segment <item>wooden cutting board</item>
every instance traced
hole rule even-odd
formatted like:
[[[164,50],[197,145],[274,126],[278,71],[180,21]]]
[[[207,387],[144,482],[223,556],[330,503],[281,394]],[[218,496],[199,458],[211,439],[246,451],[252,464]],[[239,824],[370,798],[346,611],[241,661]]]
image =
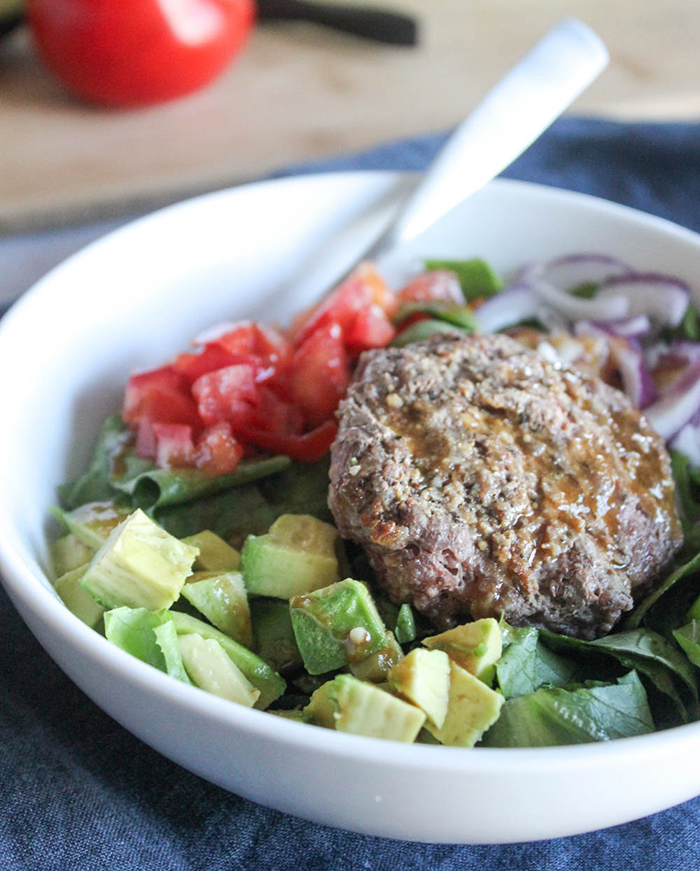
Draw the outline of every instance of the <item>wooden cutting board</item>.
[[[700,78],[697,74],[697,41],[700,30],[700,5],[694,0],[571,0],[385,0],[418,16],[422,24],[422,44],[414,49],[383,46],[305,24],[278,23],[259,26],[242,55],[218,82],[192,97],[159,107],[136,111],[113,111],[85,106],[72,99],[40,68],[25,33],[18,33],[0,47],[0,231],[11,232],[140,211],[196,193],[264,176],[275,170],[310,159],[351,152],[404,136],[445,129],[457,123],[500,76],[559,18],[573,14],[590,24],[603,38],[613,57],[609,68],[574,105],[572,112],[622,118],[691,118],[700,113]]]

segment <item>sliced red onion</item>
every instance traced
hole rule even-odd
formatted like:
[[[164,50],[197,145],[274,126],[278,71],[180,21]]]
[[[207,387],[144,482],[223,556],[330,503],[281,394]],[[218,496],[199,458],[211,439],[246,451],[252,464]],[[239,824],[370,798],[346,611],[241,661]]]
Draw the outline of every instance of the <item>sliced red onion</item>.
[[[700,361],[688,365],[680,379],[659,399],[645,410],[645,415],[651,424],[664,439],[669,440],[673,438],[690,422],[700,409]]]
[[[614,277],[626,275],[632,271],[629,265],[612,256],[597,254],[580,253],[559,257],[546,262],[540,277],[546,282],[564,290],[570,290],[582,284],[589,283],[598,285]]]
[[[646,315],[656,324],[662,326],[676,326],[681,322],[690,302],[691,294],[690,287],[684,282],[674,277],[655,273],[634,273],[610,278],[596,295],[596,300],[612,299],[622,296],[628,301],[628,312],[630,316]]]
[[[625,342],[621,340],[612,344],[611,355],[621,374],[624,391],[638,408],[645,409],[657,399],[658,393],[648,368],[641,348],[636,341]]]
[[[623,295],[618,296],[609,295],[603,300],[599,295],[591,299],[582,299],[541,280],[529,281],[531,287],[542,303],[550,307],[560,314],[573,321],[587,320],[601,322],[615,321],[628,317],[630,306],[628,299]]]
[[[506,327],[515,325],[538,315],[540,303],[532,288],[524,284],[515,283],[486,300],[475,312],[477,320],[483,332],[496,332]]]
[[[602,324],[589,321],[578,321],[574,326],[575,335],[583,335],[587,333],[596,333],[601,331],[611,336],[616,336],[627,339],[639,339],[648,335],[651,330],[651,323],[647,315],[639,315],[634,317]]]
[[[691,422],[687,423],[678,433],[672,441],[670,447],[686,456],[694,466],[700,467],[700,414],[696,414]]]

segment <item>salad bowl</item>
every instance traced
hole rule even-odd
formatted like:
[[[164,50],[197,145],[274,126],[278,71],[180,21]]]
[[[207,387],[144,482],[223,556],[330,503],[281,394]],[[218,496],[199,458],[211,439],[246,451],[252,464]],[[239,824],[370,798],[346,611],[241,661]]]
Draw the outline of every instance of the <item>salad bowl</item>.
[[[548,748],[504,749],[407,745],[324,730],[248,709],[176,681],[113,646],[70,613],[56,596],[49,580],[46,535],[57,486],[85,469],[104,417],[118,410],[128,373],[153,366],[185,348],[194,334],[221,320],[255,318],[286,323],[349,266],[388,220],[416,181],[413,176],[383,172],[311,176],[249,185],[186,201],[139,220],[89,246],[49,273],[13,307],[0,324],[0,368],[11,375],[1,386],[5,420],[0,435],[0,569],[5,588],[21,616],[53,659],[94,702],[139,738],[190,771],[251,800],[312,821],[374,835],[425,842],[506,843],[570,835],[622,823],[670,807],[700,793],[700,722],[612,742]],[[527,262],[579,251],[597,252],[626,260],[642,271],[672,274],[700,291],[700,236],[662,220],[591,197],[525,183],[497,180],[471,197],[404,250],[405,259],[482,257],[505,275]],[[27,336],[32,336],[32,354],[26,354]]]

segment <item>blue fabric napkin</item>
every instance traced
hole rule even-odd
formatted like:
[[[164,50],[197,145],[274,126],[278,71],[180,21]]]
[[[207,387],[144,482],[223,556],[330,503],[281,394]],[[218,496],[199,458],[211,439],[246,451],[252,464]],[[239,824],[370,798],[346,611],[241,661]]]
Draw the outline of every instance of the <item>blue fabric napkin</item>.
[[[0,591],[0,871],[142,871],[204,871],[300,871],[396,871],[501,871],[584,871],[684,871],[700,867],[700,798],[654,816],[612,829],[564,839],[505,846],[461,846],[412,844],[364,836],[315,825],[257,806],[191,775],[137,740],[100,711],[57,668],[34,639],[4,595]],[[506,176],[587,192],[625,203],[700,231],[700,124],[627,124],[570,118],[560,120],[506,172]],[[366,153],[293,168],[286,173],[357,169],[424,169],[444,139],[440,134],[384,146]]]

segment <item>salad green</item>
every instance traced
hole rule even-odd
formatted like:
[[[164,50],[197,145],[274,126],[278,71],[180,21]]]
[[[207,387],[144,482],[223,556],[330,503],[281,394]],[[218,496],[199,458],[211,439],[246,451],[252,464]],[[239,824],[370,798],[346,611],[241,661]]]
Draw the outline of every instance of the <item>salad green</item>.
[[[437,634],[408,604],[394,605],[372,586],[372,573],[362,553],[339,538],[327,506],[328,459],[300,463],[283,454],[246,456],[230,473],[216,475],[194,467],[163,467],[139,454],[132,429],[118,414],[106,419],[87,472],[59,489],[60,506],[52,509],[60,530],[49,545],[56,592],[73,613],[121,649],[178,680],[243,705],[313,725],[387,739],[459,746],[525,747],[591,742],[644,734],[699,719],[700,633],[700,468],[687,453],[671,451],[686,544],[670,572],[613,633],[592,642],[486,617]],[[396,315],[394,345],[420,340],[436,330],[473,330],[479,327],[479,310],[469,306],[476,301],[497,301],[504,285],[487,264],[477,259],[465,262],[431,261],[428,268],[456,273],[465,301],[410,298]],[[697,314],[691,305],[667,342],[697,340]],[[598,283],[580,280],[571,296],[595,303]]]

